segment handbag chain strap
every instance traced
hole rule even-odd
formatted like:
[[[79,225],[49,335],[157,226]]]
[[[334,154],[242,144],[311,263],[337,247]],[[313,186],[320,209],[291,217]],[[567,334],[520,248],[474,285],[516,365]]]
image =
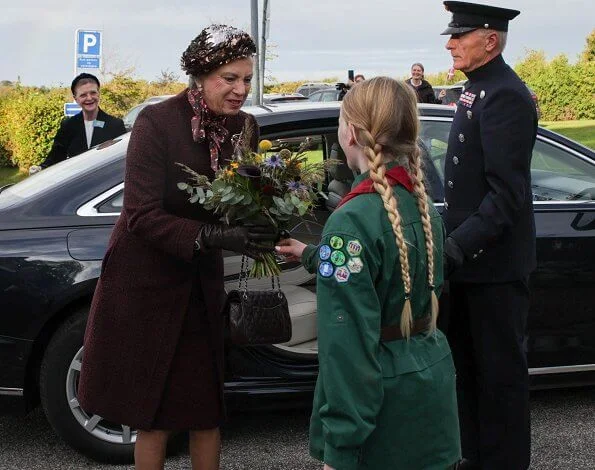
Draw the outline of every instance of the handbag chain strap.
[[[242,292],[245,299],[247,298],[248,282],[248,260],[246,255],[242,255],[241,264],[241,269],[239,275],[238,285],[238,289]],[[273,275],[275,276],[271,276],[272,290],[277,290],[280,298],[282,296],[282,292],[280,286],[280,280],[278,275]],[[275,280],[277,286],[275,289]]]

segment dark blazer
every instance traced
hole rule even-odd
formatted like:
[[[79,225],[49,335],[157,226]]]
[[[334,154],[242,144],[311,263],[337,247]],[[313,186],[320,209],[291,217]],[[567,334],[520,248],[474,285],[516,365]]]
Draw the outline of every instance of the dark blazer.
[[[82,112],[62,121],[59,129],[54,138],[52,147],[41,167],[45,168],[71,157],[78,155],[92,147],[117,137],[127,132],[122,120],[105,113],[100,108],[96,119],[90,147],[87,146],[87,141],[83,116]],[[103,128],[99,123],[103,122]]]
[[[405,81],[416,92],[417,98],[419,103],[440,104],[442,103],[442,100],[435,97],[434,91],[431,85],[428,81],[422,80],[421,86],[415,87],[411,82],[411,78]]]
[[[184,91],[169,100],[147,107],[139,114],[131,134],[126,161],[124,203],[122,212],[115,226],[103,261],[101,274],[92,303],[85,335],[85,355],[79,385],[79,400],[84,409],[114,422],[127,424],[140,429],[149,429],[157,411],[186,313],[205,316],[204,325],[208,325],[211,346],[218,369],[221,393],[223,389],[223,321],[220,313],[224,296],[222,250],[194,251],[194,242],[202,223],[218,223],[219,217],[188,201],[188,194],[178,189],[177,184],[188,180],[188,176],[175,162],[179,162],[210,178],[214,176],[207,142],[197,143],[192,139],[191,120],[194,114]],[[251,120],[255,132],[253,143],[254,149],[258,138],[256,120],[241,111],[237,116],[228,117],[226,126],[230,133],[222,145],[222,163],[232,155],[232,135],[240,133],[246,120]],[[186,377],[188,385],[199,390],[201,383],[216,377]],[[180,406],[179,415],[171,417],[171,429],[176,429],[176,422],[186,422],[186,409]],[[197,354],[188,361],[213,361],[213,356],[204,357]],[[190,295],[193,287],[200,295]]]
[[[537,128],[537,116],[535,107],[526,86],[500,55],[485,65],[467,74],[469,79],[459,100],[450,133],[445,165],[445,204],[444,219],[448,235],[458,243],[465,255],[465,264],[450,276],[450,280],[472,282],[506,282],[524,278],[535,268],[535,227],[533,211],[530,166]]]

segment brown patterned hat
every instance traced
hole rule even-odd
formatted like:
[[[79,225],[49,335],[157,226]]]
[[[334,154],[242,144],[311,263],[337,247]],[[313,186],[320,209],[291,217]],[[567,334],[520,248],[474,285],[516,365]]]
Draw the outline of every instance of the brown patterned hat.
[[[249,57],[253,56],[256,52],[256,46],[250,35],[243,31],[233,27],[225,25],[211,25],[201,31],[199,35],[192,41],[181,57],[181,67],[188,75],[197,76],[207,74],[221,66],[238,59]]]

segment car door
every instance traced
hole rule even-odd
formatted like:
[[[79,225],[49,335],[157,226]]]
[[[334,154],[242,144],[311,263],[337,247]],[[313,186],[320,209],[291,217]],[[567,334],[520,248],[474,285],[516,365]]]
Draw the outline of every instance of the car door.
[[[542,373],[569,372],[586,366],[595,369],[595,161],[564,144],[563,140],[539,136],[534,148],[531,168],[537,237],[537,268],[531,277],[531,303],[529,349],[530,366],[536,368],[548,368]]]

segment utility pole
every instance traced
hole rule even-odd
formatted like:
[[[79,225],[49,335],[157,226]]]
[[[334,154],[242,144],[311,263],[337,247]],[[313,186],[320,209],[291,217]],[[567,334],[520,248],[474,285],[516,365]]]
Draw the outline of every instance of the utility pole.
[[[265,72],[266,51],[267,49],[266,44],[269,36],[270,18],[270,13],[269,0],[263,0],[263,9],[261,39],[260,57],[261,91],[261,97],[264,92]]]
[[[258,27],[258,0],[251,0],[251,34],[256,46],[256,55],[253,68],[253,85],[252,89],[253,105],[261,105],[262,101],[261,96],[261,85],[260,62],[260,55]]]

